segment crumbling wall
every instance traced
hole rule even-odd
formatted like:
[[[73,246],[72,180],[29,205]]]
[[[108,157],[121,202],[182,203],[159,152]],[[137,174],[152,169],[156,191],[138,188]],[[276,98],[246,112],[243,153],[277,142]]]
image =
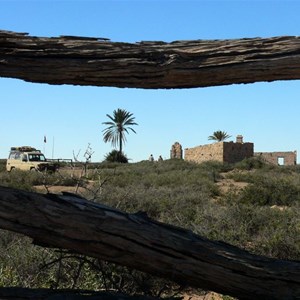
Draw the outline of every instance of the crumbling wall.
[[[173,158],[182,159],[183,157],[183,152],[181,144],[177,142],[175,142],[172,146],[170,153],[170,157],[171,159]]]
[[[296,165],[297,163],[297,151],[290,151],[286,152],[256,152],[254,156],[259,157],[268,162],[275,165]]]
[[[218,142],[213,144],[204,145],[192,148],[185,148],[184,159],[188,161],[192,161],[197,163],[201,163],[205,161],[213,160],[223,162],[231,163],[235,163],[240,161],[246,158],[253,157],[254,153],[254,143],[245,143],[223,142]]]
[[[184,159],[188,161],[196,162],[197,163],[201,163],[206,161],[213,160],[223,162],[223,150],[224,142],[219,142],[212,144],[204,145],[192,148],[186,148],[184,152]]]
[[[254,144],[252,143],[244,143],[224,142],[223,151],[223,161],[229,163],[235,163],[241,161],[246,158],[249,158],[254,156]]]

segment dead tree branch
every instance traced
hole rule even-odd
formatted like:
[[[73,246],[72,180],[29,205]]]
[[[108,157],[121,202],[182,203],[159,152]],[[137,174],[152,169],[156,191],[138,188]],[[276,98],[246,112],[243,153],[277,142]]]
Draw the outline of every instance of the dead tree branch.
[[[31,82],[55,84],[65,84],[122,87],[154,89],[163,88],[190,88],[267,81],[300,79],[300,37],[286,36],[266,38],[252,38],[225,40],[204,40],[176,41],[169,43],[155,41],[134,43],[114,42],[101,38],[90,38],[69,36],[51,37],[53,38],[29,36],[26,34],[7,31],[0,31],[0,77],[16,78]]]
[[[106,206],[89,201],[67,193],[60,195],[32,193],[9,188],[0,187],[0,228],[22,233],[34,239],[35,244],[68,249],[72,251],[130,267],[172,280],[182,285],[201,288],[235,296],[241,299],[300,299],[300,263],[295,261],[285,261],[272,259],[254,255],[225,243],[210,241],[184,229],[154,221],[142,213],[128,214]]]

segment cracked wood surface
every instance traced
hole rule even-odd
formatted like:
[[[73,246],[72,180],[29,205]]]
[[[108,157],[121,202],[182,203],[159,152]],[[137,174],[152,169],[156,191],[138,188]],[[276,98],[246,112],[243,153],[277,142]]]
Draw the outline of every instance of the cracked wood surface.
[[[300,299],[300,262],[290,261],[277,260],[254,255],[225,243],[210,241],[188,230],[155,221],[149,218],[144,213],[128,214],[113,208],[93,202],[88,201],[75,195],[67,193],[61,195],[32,193],[9,188],[0,187],[0,228],[9,230],[24,234],[32,238],[37,245],[48,246],[67,249],[93,257],[127,266],[169,279],[185,285],[211,290],[243,299]]]
[[[36,37],[21,33],[0,30],[0,77],[16,78],[31,82],[55,84],[63,84],[122,87],[154,89],[163,88],[190,88],[267,81],[300,79],[300,37],[286,36],[266,38],[253,38],[222,40],[202,40],[176,41],[169,43],[155,41],[134,43],[112,42],[107,39],[69,36],[51,37]]]

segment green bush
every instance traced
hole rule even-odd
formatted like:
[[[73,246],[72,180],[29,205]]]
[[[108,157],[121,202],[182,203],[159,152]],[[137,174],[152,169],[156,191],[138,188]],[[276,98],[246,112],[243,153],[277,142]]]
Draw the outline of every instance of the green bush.
[[[6,169],[6,159],[0,159],[0,172],[4,172]]]
[[[110,162],[127,163],[128,163],[128,158],[122,153],[116,150],[112,150],[112,151],[108,153],[105,157],[105,161]]]
[[[260,169],[264,168],[265,169],[272,168],[272,165],[268,164],[258,157],[250,157],[252,158],[247,158],[233,165],[235,169],[245,170]]]
[[[277,174],[273,172],[269,172],[266,174],[262,174],[260,171],[259,173],[247,174],[241,174],[237,173],[229,177],[239,181],[243,181],[251,183],[242,190],[237,193],[234,192],[233,195],[227,194],[227,201],[231,201],[244,203],[250,205],[268,205],[291,206],[296,204],[300,202],[300,176],[296,174],[297,175],[292,176],[288,176],[284,174]]]
[[[288,180],[278,180],[263,178],[259,183],[251,184],[246,187],[243,191],[240,198],[241,202],[249,204],[258,205],[269,205],[290,206],[300,201],[300,186],[295,185],[287,179]]]
[[[0,172],[0,184],[4,186],[25,190],[30,191],[34,191],[34,186],[41,185],[55,185],[70,186],[74,186],[78,183],[78,178],[73,177],[69,176],[62,176],[59,172],[53,173],[39,172],[16,170],[9,172]]]
[[[243,171],[239,170],[235,170],[229,174],[227,174],[226,178],[231,179],[232,179],[237,182],[244,182],[253,183],[254,180],[252,179],[254,178],[253,173]]]
[[[193,224],[193,230],[199,234],[213,240],[218,240],[226,242],[260,255],[283,259],[290,259],[299,260],[300,256],[300,213],[298,209],[282,209],[275,207],[274,208],[266,207],[250,206],[238,203],[222,207],[213,205],[208,205],[197,211],[197,218]]]
[[[249,161],[246,167],[232,170],[233,166],[212,162],[197,164],[175,159],[158,162],[143,161],[138,163],[121,164],[116,162],[104,162],[97,165],[97,171],[89,175],[89,180],[95,180],[93,189],[99,193],[91,195],[95,201],[117,208],[128,213],[145,212],[152,218],[160,221],[189,229],[209,239],[223,241],[248,250],[254,253],[271,257],[299,260],[300,256],[300,206],[299,197],[300,177],[298,168],[285,168],[262,166],[249,168]],[[113,289],[128,293],[156,296],[162,290],[166,290],[166,294],[171,293],[173,285],[141,273],[86,257],[31,245],[29,240],[13,233],[0,233],[0,285],[5,286],[49,287],[56,288]],[[0,184],[31,190],[32,186],[45,183],[53,185],[74,184],[84,179],[62,176],[58,173],[46,175],[33,172],[19,172],[0,172]],[[222,177],[221,173],[229,171],[225,176],[248,182],[249,186],[241,190],[232,190],[223,196],[216,184]]]
[[[14,170],[11,172],[1,172],[0,175],[0,182],[2,186],[8,186],[6,187],[16,188],[29,191],[33,191],[33,186],[38,176],[37,172],[24,171],[18,170]]]

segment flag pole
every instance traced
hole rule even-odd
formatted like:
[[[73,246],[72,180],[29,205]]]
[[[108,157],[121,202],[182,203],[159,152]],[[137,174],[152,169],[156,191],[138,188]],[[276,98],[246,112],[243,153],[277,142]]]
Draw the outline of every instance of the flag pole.
[[[53,137],[52,150],[52,160],[54,157],[54,135]]]
[[[43,149],[43,153],[46,157],[45,149],[46,143],[47,142],[46,135],[44,135],[44,142]]]

